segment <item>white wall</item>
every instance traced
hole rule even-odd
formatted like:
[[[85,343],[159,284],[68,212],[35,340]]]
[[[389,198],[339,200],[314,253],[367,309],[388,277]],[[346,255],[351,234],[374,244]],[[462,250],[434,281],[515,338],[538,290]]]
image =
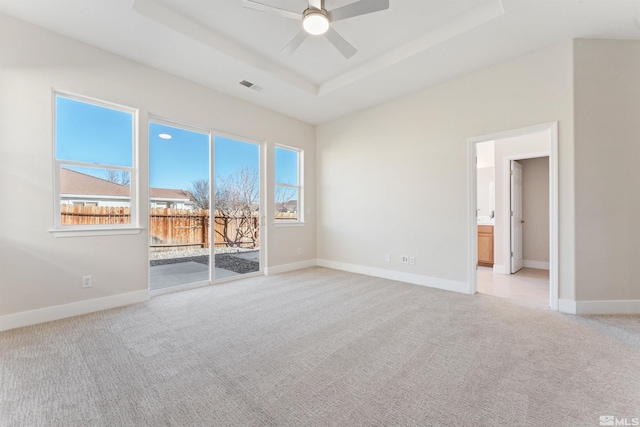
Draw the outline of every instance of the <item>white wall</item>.
[[[488,141],[476,143],[476,167],[479,168],[494,167],[495,163],[494,154],[494,141]]]
[[[501,274],[510,274],[510,259],[507,255],[510,249],[510,218],[508,214],[510,210],[510,159],[525,158],[537,153],[549,153],[550,143],[547,131],[533,134],[496,140],[494,154],[495,158],[496,196],[496,205],[494,235],[494,271]]]
[[[537,158],[519,160],[522,165],[523,179],[523,218],[525,222],[523,226],[523,257],[525,267],[549,269],[550,244],[549,201],[549,157],[541,157]]]
[[[382,275],[425,279],[425,283],[458,289],[469,282],[468,212],[474,208],[468,206],[468,177],[467,140],[471,137],[555,121],[559,121],[560,190],[562,195],[560,210],[560,297],[574,299],[573,245],[573,70],[572,43],[568,42],[466,75],[385,104],[319,126],[317,132],[318,198],[318,256],[326,264]],[[416,256],[416,265],[400,264],[399,257],[403,254]],[[385,262],[384,253],[392,254],[391,262]]]
[[[10,324],[9,315],[61,305],[80,307],[76,303],[103,297],[114,297],[114,301],[130,301],[126,295],[144,296],[148,286],[148,164],[147,117],[149,113],[267,142],[267,156],[272,159],[274,142],[305,149],[305,169],[307,225],[299,227],[276,227],[269,221],[267,238],[269,268],[315,259],[315,127],[141,65],[6,16],[0,16],[0,199],[12,201],[11,209],[0,209],[0,328]],[[48,231],[53,227],[52,142],[52,89],[62,90],[139,109],[139,165],[141,234],[132,235],[56,238]],[[81,275],[93,275],[93,288],[84,289],[80,287]],[[270,160],[267,176],[268,185],[273,183],[273,168]],[[268,213],[274,212],[273,203],[268,203]],[[302,256],[297,255],[296,248],[302,248]],[[56,312],[64,316],[65,310],[52,310]],[[269,185],[268,201],[273,197]]]
[[[640,229],[640,199],[639,195],[640,173],[640,41],[575,40],[575,101],[576,229],[576,279],[578,284],[576,300],[583,301],[635,300],[636,312],[640,312]]]

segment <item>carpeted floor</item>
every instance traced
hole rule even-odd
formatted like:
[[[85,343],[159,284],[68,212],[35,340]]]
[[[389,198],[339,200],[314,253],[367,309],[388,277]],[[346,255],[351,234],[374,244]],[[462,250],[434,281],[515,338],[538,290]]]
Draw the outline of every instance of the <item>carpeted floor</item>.
[[[598,426],[600,416],[640,417],[640,316],[573,317],[484,295],[470,296],[321,268],[312,268],[282,275],[244,279],[240,281],[157,297],[141,304],[0,333],[0,426],[356,426],[373,425],[416,426]]]

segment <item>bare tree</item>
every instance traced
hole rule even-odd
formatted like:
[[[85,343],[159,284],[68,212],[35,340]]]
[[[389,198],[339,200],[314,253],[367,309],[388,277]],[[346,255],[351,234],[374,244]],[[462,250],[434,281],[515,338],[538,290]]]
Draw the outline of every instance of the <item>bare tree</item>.
[[[223,232],[218,232],[229,246],[239,246],[244,243],[249,243],[251,247],[256,247],[258,242],[259,220],[259,187],[258,172],[256,168],[243,167],[231,175],[220,177],[216,180],[215,193],[215,205],[216,217],[221,217]]]
[[[195,200],[197,208],[202,209],[208,210],[210,205],[210,185],[208,179],[200,179],[192,181],[192,186],[190,190],[191,194]]]
[[[279,214],[292,212],[297,212],[298,197],[296,188],[280,185],[276,185],[275,190],[275,214],[277,218]]]
[[[128,171],[107,170],[105,173],[105,180],[121,185],[128,186],[130,183],[130,175]]]

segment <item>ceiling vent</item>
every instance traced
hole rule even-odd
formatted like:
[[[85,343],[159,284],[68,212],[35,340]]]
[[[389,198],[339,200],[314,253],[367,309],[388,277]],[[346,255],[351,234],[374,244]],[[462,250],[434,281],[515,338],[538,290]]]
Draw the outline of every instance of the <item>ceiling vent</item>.
[[[263,88],[252,83],[248,81],[244,80],[243,79],[240,83],[240,85],[242,85],[246,87],[259,92],[263,90]]]

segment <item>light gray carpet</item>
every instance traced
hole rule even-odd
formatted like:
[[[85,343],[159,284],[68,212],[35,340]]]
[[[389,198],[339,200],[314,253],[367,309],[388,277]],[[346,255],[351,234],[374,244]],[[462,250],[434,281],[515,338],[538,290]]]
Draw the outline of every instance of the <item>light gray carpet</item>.
[[[598,426],[600,414],[640,418],[640,316],[577,318],[488,296],[469,296],[321,268],[314,268],[277,276],[250,278],[230,283],[158,297],[146,303],[0,333],[0,426],[353,426],[376,425],[411,426]]]

